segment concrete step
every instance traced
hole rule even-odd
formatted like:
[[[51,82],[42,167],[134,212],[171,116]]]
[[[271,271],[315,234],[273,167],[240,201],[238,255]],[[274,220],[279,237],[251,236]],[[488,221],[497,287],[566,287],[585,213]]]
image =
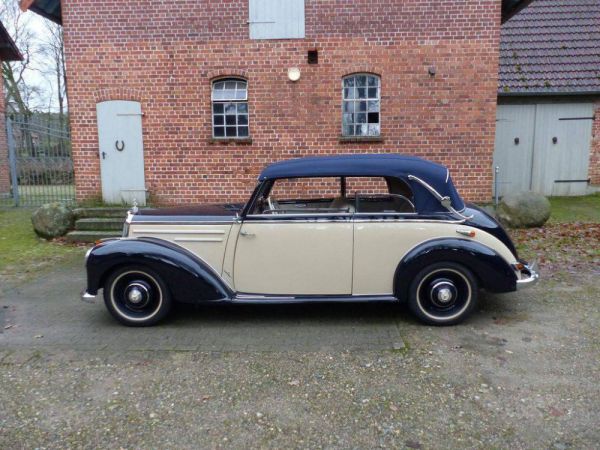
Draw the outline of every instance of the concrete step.
[[[66,234],[66,240],[69,242],[84,242],[93,243],[98,240],[113,237],[120,237],[122,233],[113,231],[72,231]]]
[[[77,219],[86,218],[120,218],[125,219],[127,215],[127,211],[131,208],[111,207],[96,207],[92,208],[78,208],[73,211]]]
[[[115,231],[119,232],[122,230],[124,222],[124,218],[82,218],[75,221],[75,230],[80,231]]]

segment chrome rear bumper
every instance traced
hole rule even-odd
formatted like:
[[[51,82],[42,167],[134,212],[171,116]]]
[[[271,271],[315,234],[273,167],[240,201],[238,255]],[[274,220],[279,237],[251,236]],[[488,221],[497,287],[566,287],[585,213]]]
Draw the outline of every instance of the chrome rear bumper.
[[[527,288],[536,284],[539,280],[539,275],[537,262],[532,262],[534,263],[524,265],[525,267],[521,272],[523,278],[517,280],[517,290],[521,290]]]
[[[88,303],[95,303],[95,301],[97,297],[98,296],[90,294],[85,290],[81,292],[81,300]]]

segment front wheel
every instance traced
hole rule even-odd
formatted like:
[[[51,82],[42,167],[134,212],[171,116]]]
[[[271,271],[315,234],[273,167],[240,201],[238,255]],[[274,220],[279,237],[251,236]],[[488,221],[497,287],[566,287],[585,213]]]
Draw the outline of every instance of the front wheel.
[[[142,266],[124,266],[111,273],[104,285],[104,298],[105,304],[110,313],[120,322],[129,326],[150,326],[155,324],[165,317],[171,309],[172,304],[170,295],[167,287],[157,273],[150,269]]]
[[[476,279],[470,270],[459,264],[448,262],[442,262],[433,264],[424,268],[416,275],[409,288],[409,309],[423,322],[434,325],[453,325],[461,322],[474,310],[478,297],[478,287]]]

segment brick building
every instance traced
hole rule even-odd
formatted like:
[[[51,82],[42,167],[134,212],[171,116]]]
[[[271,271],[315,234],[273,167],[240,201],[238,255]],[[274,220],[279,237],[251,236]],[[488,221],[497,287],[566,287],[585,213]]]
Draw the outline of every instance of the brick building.
[[[0,198],[9,195],[11,190],[10,171],[8,153],[7,138],[5,124],[6,120],[5,115],[5,98],[3,90],[4,84],[2,84],[2,90],[0,90]],[[14,61],[22,58],[14,42],[2,24],[0,22],[0,61]]]
[[[516,0],[356,0],[351,2],[339,0],[195,0],[122,2],[86,0],[48,1],[23,0],[21,4],[63,24],[64,32],[77,199],[97,198],[124,180],[142,180],[135,185],[117,187],[121,192],[145,189],[155,202],[174,203],[246,199],[262,166],[273,161],[305,155],[368,152],[396,152],[419,155],[448,165],[462,194],[470,200],[489,200],[491,193],[501,18],[507,17],[525,2]],[[122,156],[139,150],[140,156],[129,159]]]

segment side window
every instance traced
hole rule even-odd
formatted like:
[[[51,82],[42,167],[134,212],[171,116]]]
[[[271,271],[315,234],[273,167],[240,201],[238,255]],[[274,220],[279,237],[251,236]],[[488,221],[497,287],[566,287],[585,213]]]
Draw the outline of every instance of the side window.
[[[249,126],[248,105],[247,84],[246,80],[230,78],[232,79],[220,79],[213,82],[212,87],[212,93],[211,97],[212,101],[213,138],[249,138]]]
[[[350,177],[346,179],[346,186],[347,196],[354,201],[357,213],[414,213],[415,211],[412,191],[408,185],[400,179],[394,178],[372,177]]]
[[[381,90],[380,79],[378,76],[370,74],[354,74],[343,78],[342,98],[343,102],[342,109],[342,136],[380,136],[380,102]]]
[[[300,39],[305,37],[305,9],[304,0],[249,0],[249,34],[251,39],[292,39],[296,38]]]
[[[354,211],[352,201],[343,197],[341,179],[337,177],[316,177],[312,178],[292,178],[275,180],[267,196],[259,199],[252,214],[331,214],[348,213]]]

